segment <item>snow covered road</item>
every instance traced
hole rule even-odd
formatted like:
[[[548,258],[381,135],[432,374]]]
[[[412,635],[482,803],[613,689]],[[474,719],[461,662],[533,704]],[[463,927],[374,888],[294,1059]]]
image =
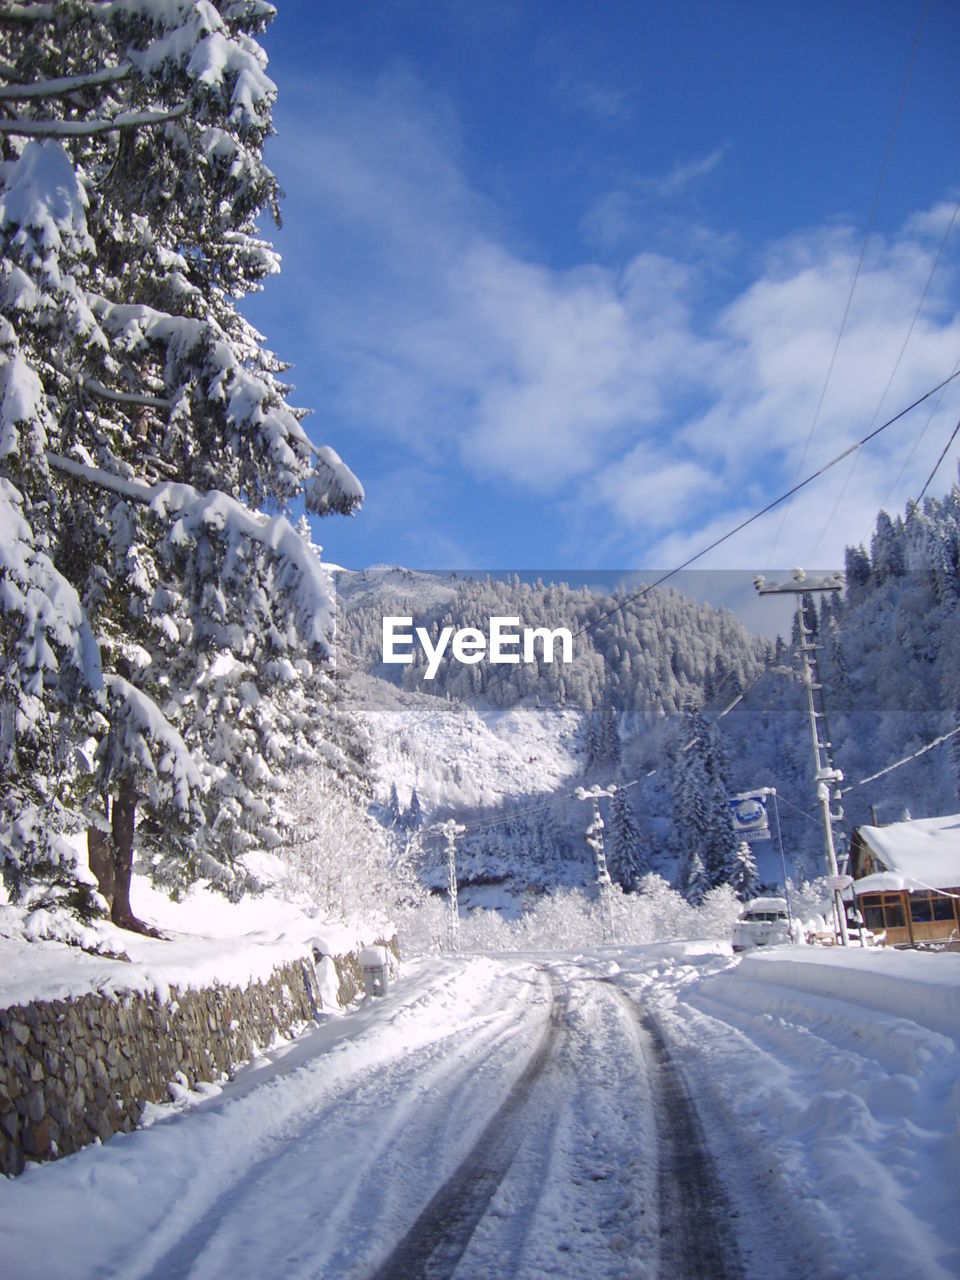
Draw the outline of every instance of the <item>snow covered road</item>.
[[[455,1276],[462,1280],[659,1277],[663,1280],[909,1276],[946,1280],[957,1263],[957,1047],[941,1030],[818,994],[816,987],[836,979],[802,964],[737,963],[714,948],[678,945],[547,956],[444,957],[411,963],[386,998],[326,1022],[242,1071],[235,1081],[188,1107],[154,1109],[148,1127],[0,1184],[0,1258],[10,1280],[111,1277],[163,1280]],[[873,972],[860,980],[881,1005],[898,985]],[[917,1000],[932,1022],[949,1016],[949,1000]],[[871,1197],[885,1220],[864,1232]]]

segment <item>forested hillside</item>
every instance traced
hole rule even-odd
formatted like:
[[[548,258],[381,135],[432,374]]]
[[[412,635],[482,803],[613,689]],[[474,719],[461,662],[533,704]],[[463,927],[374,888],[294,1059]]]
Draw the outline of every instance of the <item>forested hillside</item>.
[[[428,599],[418,610],[413,605],[416,596],[396,594],[392,577],[380,599],[349,607],[349,590],[340,628],[340,646],[351,664],[401,681],[402,687],[459,699],[481,697],[497,706],[509,706],[528,697],[544,705],[571,705],[590,713],[609,705],[621,722],[637,727],[677,713],[690,702],[696,705],[719,689],[731,698],[757,676],[772,656],[772,645],[748,633],[730,612],[703,605],[669,588],[651,590],[623,608],[623,601],[643,589],[621,590],[610,595],[556,583],[526,583],[515,576],[509,581],[491,579],[443,581],[453,592],[449,602]],[[381,667],[383,615],[413,616],[415,626],[425,626],[434,638],[444,626],[487,628],[491,616],[519,617],[521,627],[567,628],[574,635],[573,663],[544,663],[508,665],[464,665],[446,658],[433,680],[424,680],[425,657],[421,648],[414,651],[414,663],[405,667]],[[430,594],[429,579],[422,578],[424,592]]]
[[[627,889],[635,888],[649,869],[662,873],[696,901],[714,883],[752,884],[727,826],[722,797],[758,786],[775,786],[789,873],[800,878],[823,874],[823,839],[816,799],[808,714],[793,655],[795,633],[774,645],[747,635],[732,616],[660,589],[617,611],[618,600],[559,585],[510,581],[423,581],[425,606],[418,609],[417,575],[409,575],[400,595],[394,579],[381,602],[367,589],[353,610],[347,590],[340,635],[350,663],[438,697],[485,707],[564,704],[580,714],[581,727],[572,766],[586,781],[619,782],[619,798],[603,802],[611,874]],[[864,786],[860,782],[952,729],[960,720],[960,491],[956,485],[944,499],[929,498],[896,520],[881,511],[870,546],[847,551],[845,592],[805,600],[806,618],[818,644],[829,730],[844,783],[845,836],[874,812],[880,821],[952,811],[957,805],[960,750],[950,741]],[[570,785],[531,800],[519,782],[490,808],[464,805],[462,788],[451,784],[447,806],[438,796],[427,812],[454,811],[468,823],[460,854],[463,881],[480,886],[507,882],[518,895],[591,878],[593,865],[582,839],[587,810],[570,798]],[[577,636],[574,664],[532,668],[444,663],[433,682],[423,681],[423,660],[409,667],[380,667],[380,618],[395,611],[433,630],[446,625],[484,627],[490,615],[519,616],[523,624],[570,628]],[[439,717],[420,710],[402,740],[407,772],[416,753],[417,725]],[[781,878],[774,842],[756,847],[763,878]],[[470,773],[469,744],[453,769]],[[392,747],[379,745],[388,762]]]

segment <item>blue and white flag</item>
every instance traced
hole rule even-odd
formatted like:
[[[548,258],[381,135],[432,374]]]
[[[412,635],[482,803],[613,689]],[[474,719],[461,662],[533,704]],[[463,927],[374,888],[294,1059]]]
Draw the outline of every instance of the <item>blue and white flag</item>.
[[[763,790],[730,797],[728,801],[735,830],[740,838],[749,842],[771,839],[769,827],[767,805],[767,792]]]

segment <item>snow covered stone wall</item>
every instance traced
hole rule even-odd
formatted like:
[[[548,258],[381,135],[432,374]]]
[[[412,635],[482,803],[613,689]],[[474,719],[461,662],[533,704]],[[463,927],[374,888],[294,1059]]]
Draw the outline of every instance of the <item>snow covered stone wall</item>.
[[[319,957],[320,975],[311,956],[276,967],[268,978],[244,986],[216,984],[200,989],[170,987],[166,992],[127,992],[117,996],[94,992],[67,999],[40,1001],[0,1010],[0,1172],[10,1176],[22,1171],[25,1161],[53,1159],[136,1126],[147,1102],[169,1102],[171,1083],[190,1088],[202,1081],[216,1081],[281,1035],[288,1036],[319,1012],[335,989],[337,1004],[347,1005],[363,986],[357,956]]]

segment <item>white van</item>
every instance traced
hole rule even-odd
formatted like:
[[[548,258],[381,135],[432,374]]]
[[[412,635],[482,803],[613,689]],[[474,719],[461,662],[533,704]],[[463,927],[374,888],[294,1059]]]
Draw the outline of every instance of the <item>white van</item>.
[[[781,897],[758,897],[747,902],[734,926],[732,941],[733,950],[737,952],[759,947],[788,944],[793,941],[790,928],[790,918],[786,899]]]

